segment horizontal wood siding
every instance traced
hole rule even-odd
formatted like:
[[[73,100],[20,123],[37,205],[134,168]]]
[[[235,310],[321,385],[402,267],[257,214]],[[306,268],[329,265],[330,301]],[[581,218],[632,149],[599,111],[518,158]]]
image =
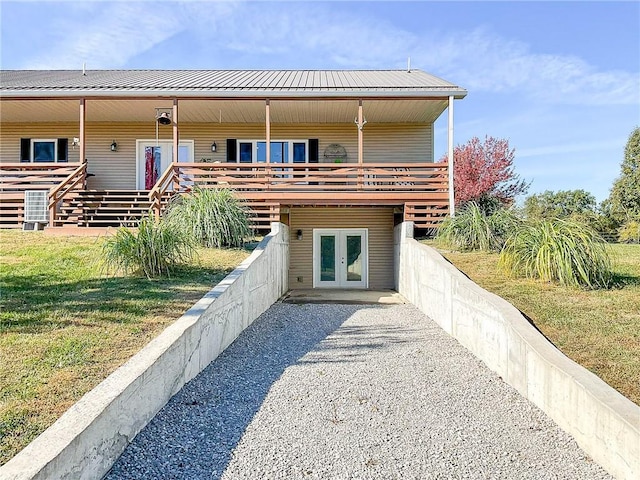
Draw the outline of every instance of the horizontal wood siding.
[[[20,162],[20,138],[43,139],[69,138],[69,149],[68,147],[69,162],[79,162],[79,147],[73,148],[71,145],[71,140],[79,135],[79,129],[78,124],[70,123],[42,124],[35,123],[21,124],[15,124],[1,123],[0,146],[0,162],[5,163]]]
[[[88,183],[90,189],[136,189],[136,139],[155,139],[155,124],[152,119],[147,123],[86,123],[86,152],[89,176]],[[418,124],[367,124],[364,128],[364,162],[418,162],[433,161],[432,146],[433,142],[432,125]],[[197,162],[205,159],[226,162],[226,139],[265,139],[265,124],[192,123],[180,125],[180,139],[195,141],[194,159]],[[272,124],[271,138],[275,140],[319,138],[319,161],[323,162],[323,152],[329,144],[338,143],[346,149],[349,162],[357,162],[357,127],[353,124],[304,124],[294,125]],[[79,136],[79,125],[75,123],[58,123],[40,124],[36,123],[8,124],[3,123],[0,139],[0,162],[20,162],[20,138],[71,138]],[[159,140],[172,140],[172,128],[168,126],[159,126]],[[69,146],[69,162],[79,162],[79,149]],[[110,152],[110,144],[115,140],[118,145],[118,152]],[[215,141],[217,145],[217,152],[211,152],[211,144]]]
[[[299,207],[291,209],[289,214],[290,230],[290,261],[289,280],[290,288],[313,288],[313,267],[312,262],[313,228],[368,228],[369,274],[369,288],[376,289],[394,288],[393,249],[393,208],[339,207]],[[296,240],[298,228],[303,231],[303,240]],[[302,277],[302,281],[298,282],[298,277]]]

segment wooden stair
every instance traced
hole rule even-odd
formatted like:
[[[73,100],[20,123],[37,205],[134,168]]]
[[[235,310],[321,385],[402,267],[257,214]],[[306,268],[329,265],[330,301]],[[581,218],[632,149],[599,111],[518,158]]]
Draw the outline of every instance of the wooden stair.
[[[103,227],[136,226],[142,217],[148,214],[151,204],[147,191],[113,190],[104,190],[100,191],[90,190],[83,190],[78,192],[70,198],[65,198],[58,214],[57,226],[65,226],[74,225],[82,227]]]
[[[151,205],[147,191],[128,191],[120,190],[98,191],[83,190],[76,193],[71,198],[66,198],[60,208],[55,226],[100,227],[111,227],[128,226],[135,227],[143,216],[149,213]],[[272,221],[280,221],[280,206],[279,202],[257,201],[246,201],[249,211],[251,226],[256,231],[270,231]],[[168,203],[174,192],[167,192],[163,198],[163,211]]]

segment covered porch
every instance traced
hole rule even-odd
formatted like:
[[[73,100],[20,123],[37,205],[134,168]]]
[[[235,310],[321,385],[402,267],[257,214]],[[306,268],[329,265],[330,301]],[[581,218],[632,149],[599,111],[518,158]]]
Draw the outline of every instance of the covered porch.
[[[140,84],[140,72],[89,72],[79,80],[70,73],[66,85],[41,88],[38,82],[27,89],[3,85],[0,174],[3,178],[1,199],[13,197],[17,205],[24,189],[48,189],[48,227],[71,225],[84,227],[133,223],[149,210],[159,216],[171,196],[190,191],[196,185],[206,188],[232,188],[250,204],[257,229],[280,217],[280,205],[389,205],[403,208],[405,217],[429,229],[453,209],[452,162],[434,163],[434,122],[447,109],[449,158],[453,149],[453,100],[464,97],[466,91],[422,72],[242,72],[167,72],[166,86]],[[35,150],[43,142],[51,144],[52,159],[36,158]],[[212,87],[212,81],[197,81],[203,75],[227,75]],[[17,227],[25,220],[18,206],[13,222]],[[53,171],[67,174],[58,181],[50,178]],[[119,83],[108,78],[108,74],[126,77]]]

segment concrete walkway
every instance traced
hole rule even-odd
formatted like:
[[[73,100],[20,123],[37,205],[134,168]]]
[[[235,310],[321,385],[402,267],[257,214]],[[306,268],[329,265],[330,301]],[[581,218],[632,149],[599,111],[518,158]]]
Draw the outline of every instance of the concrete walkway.
[[[279,303],[271,307],[217,359],[195,379],[183,388],[133,441],[106,479],[264,479],[351,478],[470,479],[602,479],[610,477],[578,448],[574,441],[537,409],[411,305],[388,305],[291,304]]]

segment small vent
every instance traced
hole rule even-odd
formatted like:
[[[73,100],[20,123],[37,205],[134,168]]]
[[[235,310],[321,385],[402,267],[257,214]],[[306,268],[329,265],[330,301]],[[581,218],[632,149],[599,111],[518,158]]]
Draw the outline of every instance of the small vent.
[[[25,192],[24,211],[24,223],[48,223],[48,190],[30,190]]]

